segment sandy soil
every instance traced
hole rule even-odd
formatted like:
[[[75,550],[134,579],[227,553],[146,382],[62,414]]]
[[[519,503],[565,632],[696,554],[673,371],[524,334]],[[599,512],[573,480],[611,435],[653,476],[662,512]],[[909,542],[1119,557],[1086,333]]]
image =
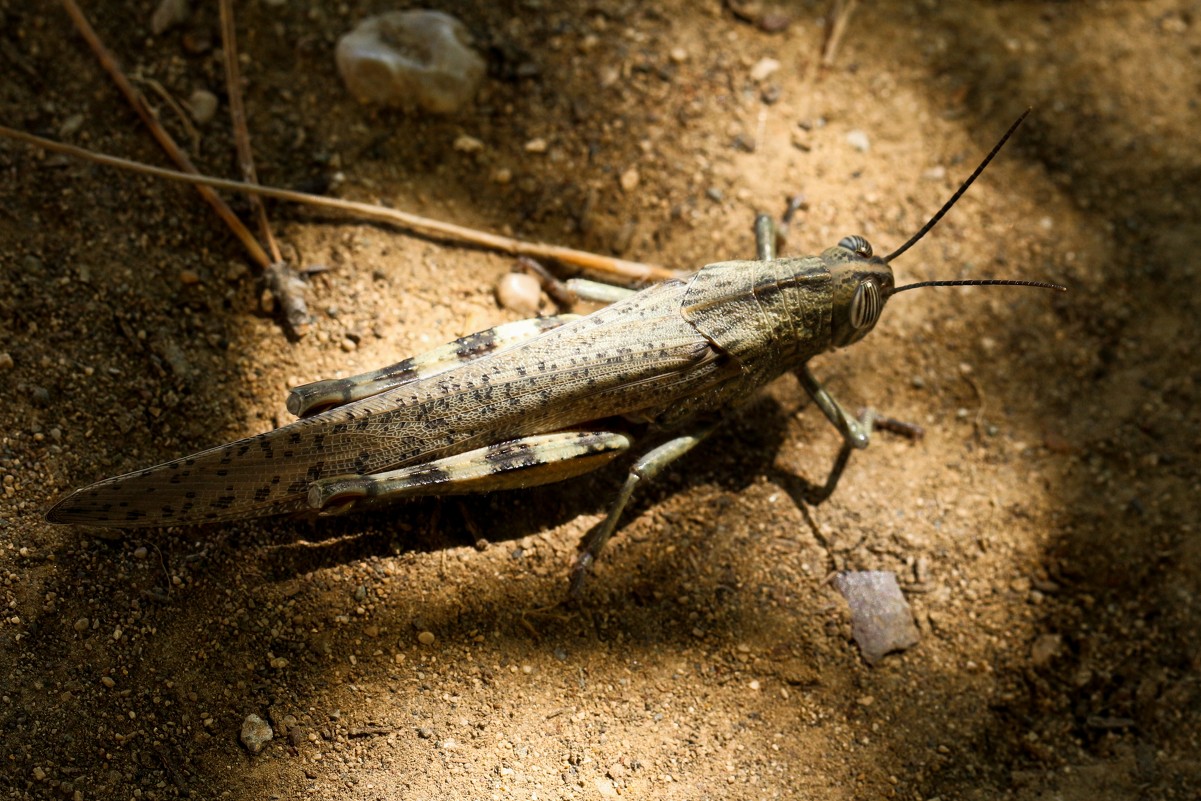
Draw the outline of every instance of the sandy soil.
[[[297,265],[330,267],[309,280],[314,331],[293,343],[260,307],[261,287],[237,245],[189,189],[0,143],[0,713],[0,784],[5,798],[822,798],[1196,798],[1201,790],[1201,540],[1198,536],[1198,248],[1201,244],[1197,79],[1201,40],[1196,4],[1165,1],[862,4],[830,69],[817,70],[827,3],[782,5],[792,24],[769,33],[713,2],[449,3],[486,49],[491,73],[474,109],[441,120],[363,108],[345,95],[330,55],[337,36],[382,3],[239,3],[246,96],[261,180],[387,204],[452,221],[683,268],[751,255],[750,218],[801,191],[809,202],[790,233],[793,252],[817,251],[855,232],[887,251],[916,230],[1025,106],[1037,109],[1014,143],[938,229],[896,265],[904,280],[988,276],[1061,281],[1072,291],[930,290],[896,297],[867,341],[813,362],[838,397],[927,427],[917,444],[884,433],[852,462],[835,497],[815,509],[793,500],[794,475],[822,476],[838,442],[792,379],[781,380],[637,500],[579,603],[564,602],[573,550],[622,479],[622,468],[536,491],[415,503],[316,525],[286,520],[123,535],[46,525],[41,512],[67,489],[281,424],[288,385],[369,369],[518,315],[498,307],[492,291],[510,259],[290,207],[272,206],[273,225]],[[0,118],[5,124],[156,164],[163,160],[56,6],[0,0]],[[202,87],[224,96],[215,12],[207,7],[160,37],[148,33],[153,2],[92,2],[95,25],[130,72],[181,99]],[[841,569],[894,570],[914,607],[921,644],[869,668],[850,640],[849,612],[826,578]],[[212,174],[236,173],[224,102],[215,121],[199,129],[196,161]],[[276,737],[255,757],[238,742],[248,714],[269,720]],[[453,149],[463,133],[485,143],[475,155]],[[759,82],[751,72],[766,57],[781,67]]]

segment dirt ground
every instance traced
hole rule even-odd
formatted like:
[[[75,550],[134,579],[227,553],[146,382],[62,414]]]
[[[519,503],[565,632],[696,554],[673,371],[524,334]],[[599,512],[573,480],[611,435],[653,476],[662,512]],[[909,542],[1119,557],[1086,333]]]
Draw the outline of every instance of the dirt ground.
[[[688,269],[752,254],[751,218],[801,192],[808,199],[788,239],[791,252],[815,252],[858,232],[886,253],[919,228],[1025,106],[1036,109],[1015,140],[940,226],[896,264],[901,280],[995,276],[1061,282],[1070,294],[1000,289],[923,290],[896,297],[865,342],[812,362],[837,397],[926,427],[918,443],[882,432],[851,464],[832,500],[812,509],[794,499],[795,475],[820,478],[837,448],[836,434],[791,378],[780,380],[636,500],[578,603],[566,602],[566,579],[579,537],[600,518],[624,467],[540,490],[417,502],[313,525],[285,520],[126,534],[47,525],[41,514],[65,490],[286,423],[287,386],[364,371],[519,315],[499,308],[493,290],[511,259],[292,206],[271,205],[273,225],[295,264],[329,268],[308,279],[313,331],[292,343],[260,305],[262,287],[237,244],[190,189],[0,142],[0,781],[3,798],[537,798],[1104,799],[1201,797],[1201,554],[1198,466],[1201,155],[1196,145],[1201,3],[1168,1],[869,3],[856,9],[831,68],[818,69],[830,3],[739,4],[742,17],[716,2],[445,3],[476,35],[490,71],[475,107],[446,119],[365,108],[346,96],[331,57],[335,38],[384,2],[237,3],[249,121],[262,182],[385,204],[481,228]],[[155,165],[165,162],[56,5],[0,0],[0,122]],[[210,174],[235,175],[213,3],[159,37],[149,34],[153,2],[90,2],[93,23],[130,73],[180,99],[203,87],[222,98],[217,119],[198,129],[196,162]],[[922,642],[869,668],[850,639],[849,613],[827,578],[842,569],[893,570],[912,604]],[[276,737],[255,757],[238,742],[247,715],[269,720]],[[481,140],[479,153],[454,149],[461,134]],[[190,140],[156,92],[167,125]]]

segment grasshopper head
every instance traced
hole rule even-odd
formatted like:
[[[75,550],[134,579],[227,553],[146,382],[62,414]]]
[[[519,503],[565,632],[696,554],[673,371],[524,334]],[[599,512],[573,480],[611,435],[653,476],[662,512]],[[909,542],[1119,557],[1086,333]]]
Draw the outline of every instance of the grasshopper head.
[[[870,244],[861,236],[850,236],[842,239],[837,246],[829,249],[822,254],[822,259],[831,271],[832,287],[831,342],[833,347],[843,347],[859,341],[873,328],[879,318],[886,300],[894,289],[894,275],[887,261],[874,255]]]
[[[870,243],[861,236],[850,236],[842,239],[837,246],[826,250],[821,257],[830,272],[832,287],[831,322],[831,348],[845,347],[858,341],[874,328],[888,299],[899,292],[927,287],[970,286],[1021,286],[1066,291],[1065,287],[1043,282],[1001,279],[967,279],[924,281],[896,287],[890,261],[910,245],[886,257],[874,256]]]

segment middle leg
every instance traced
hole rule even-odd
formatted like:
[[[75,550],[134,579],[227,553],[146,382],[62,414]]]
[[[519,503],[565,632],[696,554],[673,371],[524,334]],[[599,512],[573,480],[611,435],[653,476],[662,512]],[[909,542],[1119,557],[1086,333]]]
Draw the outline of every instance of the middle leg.
[[[694,434],[677,437],[661,445],[640,457],[631,468],[626,480],[602,521],[589,531],[580,544],[580,553],[571,577],[570,593],[578,597],[591,566],[614,532],[620,517],[636,486],[643,481],[652,479],[666,467],[696,446],[717,427],[714,423]]]

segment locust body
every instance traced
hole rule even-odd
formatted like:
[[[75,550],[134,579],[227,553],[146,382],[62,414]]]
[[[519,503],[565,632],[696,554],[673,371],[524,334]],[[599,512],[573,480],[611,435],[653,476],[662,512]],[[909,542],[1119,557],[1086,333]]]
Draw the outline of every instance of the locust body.
[[[843,437],[843,445],[824,484],[813,488],[808,499],[817,503],[831,494],[853,450],[868,445],[873,417],[853,418],[820,384],[806,365],[813,356],[857,342],[873,329],[889,296],[919,286],[993,283],[1061,288],[1024,281],[940,281],[896,287],[890,262],[922,237],[972,183],[1020,123],[1020,118],[943,208],[906,245],[881,259],[862,237],[849,237],[817,256],[774,259],[774,233],[766,216],[757,221],[758,260],[712,263],[687,278],[652,286],[591,314],[524,321],[473,334],[418,357],[354,378],[319,382],[292,390],[288,409],[302,418],[279,429],[79,489],[58,502],[46,515],[51,522],[120,527],[148,527],[216,522],[282,514],[328,515],[399,498],[497,490],[546,484],[590,472],[636,446],[652,429],[667,432],[665,441],[638,457],[607,515],[585,538],[572,580],[575,589],[612,532],[633,490],[702,440],[723,416],[776,377],[790,370]]]
[[[192,524],[314,511],[345,511],[346,505],[370,501],[368,494],[316,493],[310,504],[313,487],[334,488],[333,480],[372,476],[478,452],[490,467],[474,484],[432,466],[406,494],[442,494],[545,483],[596,468],[629,447],[632,433],[648,427],[674,429],[728,409],[783,372],[830,348],[836,324],[831,301],[841,282],[854,281],[855,253],[834,247],[818,257],[712,264],[687,279],[661,283],[587,316],[528,323],[529,338],[496,347],[491,329],[462,339],[438,358],[417,359],[384,371],[394,377],[390,389],[343,404],[268,432],[80,489],[59,502],[47,515],[52,522],[134,527]],[[531,436],[577,433],[578,452],[543,464]],[[290,405],[303,414],[309,393],[301,391]],[[359,382],[341,382],[343,396]],[[437,365],[427,375],[421,364]]]

